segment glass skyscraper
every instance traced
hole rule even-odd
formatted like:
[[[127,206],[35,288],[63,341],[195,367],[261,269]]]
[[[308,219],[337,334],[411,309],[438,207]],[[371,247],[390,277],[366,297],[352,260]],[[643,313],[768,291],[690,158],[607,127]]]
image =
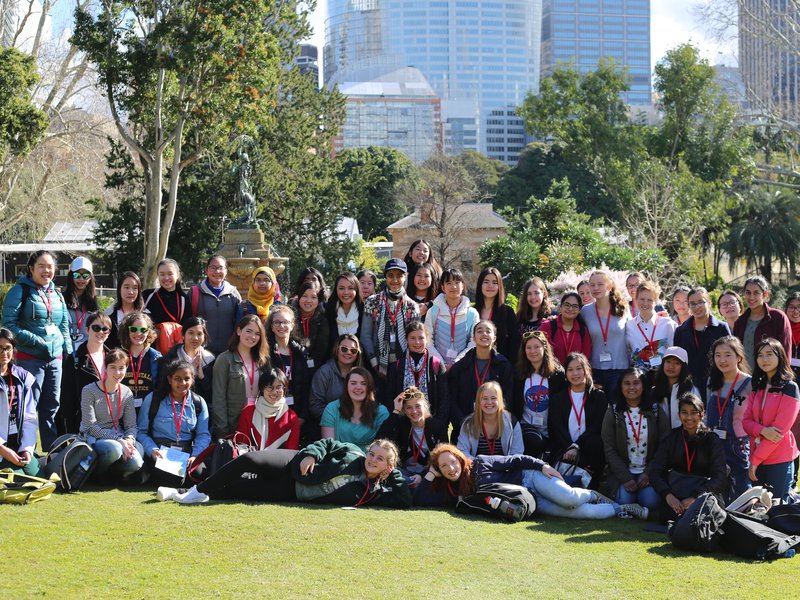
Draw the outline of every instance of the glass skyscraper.
[[[627,67],[631,88],[624,101],[632,105],[649,105],[651,101],[650,20],[650,0],[544,0],[542,22],[542,77],[548,76],[559,63],[572,64],[582,73],[594,70],[600,58],[612,58],[620,66]]]

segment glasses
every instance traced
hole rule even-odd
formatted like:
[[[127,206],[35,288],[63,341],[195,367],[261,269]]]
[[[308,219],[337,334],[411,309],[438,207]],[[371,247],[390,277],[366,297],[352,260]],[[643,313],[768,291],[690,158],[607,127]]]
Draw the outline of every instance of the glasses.
[[[339,350],[339,351],[344,354],[351,354],[355,355],[359,354],[359,349],[355,348],[341,347],[340,345]]]
[[[148,332],[149,331],[149,327],[143,326],[128,326],[128,329],[129,333],[141,333],[143,334]]]
[[[565,302],[560,305],[565,309],[576,310],[580,309],[580,306],[577,304]]]
[[[74,280],[82,279],[88,281],[93,276],[89,273],[84,273],[74,272],[72,276]]]
[[[689,302],[687,306],[691,309],[698,308],[704,306],[706,303],[705,299],[701,301]]]
[[[733,301],[723,302],[719,304],[720,308],[729,308],[736,307],[739,305],[738,301],[734,300]]]
[[[283,391],[285,389],[283,385],[281,384],[274,384],[271,386],[265,387],[264,389],[269,392],[275,391],[275,392],[279,391]]]
[[[534,331],[525,332],[522,337],[523,340],[528,340],[534,338],[541,340],[547,340],[546,335],[541,331],[538,330]]]
[[[272,322],[273,326],[277,327],[290,326],[292,322],[288,321],[285,321],[275,320]]]
[[[14,347],[10,345],[6,345],[8,346],[0,346],[0,353],[13,353],[14,351]]]
[[[110,327],[94,324],[93,323],[90,327],[91,330],[95,332],[100,332],[105,333],[110,332]]]
[[[786,312],[793,311],[800,311],[800,305],[790,305],[786,307]]]
[[[225,266],[212,266],[207,266],[207,270],[218,272],[227,270]]]

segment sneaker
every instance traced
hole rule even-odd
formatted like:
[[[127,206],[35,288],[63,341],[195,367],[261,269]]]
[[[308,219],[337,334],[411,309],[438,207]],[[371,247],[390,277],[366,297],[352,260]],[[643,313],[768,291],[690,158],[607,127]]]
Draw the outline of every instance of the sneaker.
[[[179,492],[177,488],[163,487],[163,486],[158,488],[156,498],[160,502],[162,502],[171,500],[175,500]]]
[[[642,520],[647,520],[649,513],[649,509],[638,504],[632,503],[634,504],[624,504],[620,505],[620,517],[625,518],[638,518]],[[623,513],[627,516],[622,517]]]
[[[591,498],[590,503],[593,504],[614,504],[615,502],[611,499],[605,496],[594,490],[590,490],[591,494]]]
[[[175,501],[182,504],[192,504],[205,503],[209,501],[209,496],[203,493],[198,491],[196,485],[183,494],[176,494]]]

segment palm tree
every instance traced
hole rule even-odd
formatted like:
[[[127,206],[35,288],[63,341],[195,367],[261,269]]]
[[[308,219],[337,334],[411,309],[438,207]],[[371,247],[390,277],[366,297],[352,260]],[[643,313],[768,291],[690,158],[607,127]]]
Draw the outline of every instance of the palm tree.
[[[775,190],[765,186],[751,189],[744,201],[740,219],[733,223],[724,246],[731,268],[739,260],[744,259],[748,269],[755,267],[769,282],[772,278],[772,265],[776,261],[784,268],[794,272],[797,258],[800,253],[800,199],[795,193],[782,190]]]

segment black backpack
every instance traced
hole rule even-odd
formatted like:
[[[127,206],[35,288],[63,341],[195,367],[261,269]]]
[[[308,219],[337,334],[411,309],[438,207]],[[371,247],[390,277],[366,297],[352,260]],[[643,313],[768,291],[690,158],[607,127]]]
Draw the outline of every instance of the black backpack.
[[[767,522],[772,528],[789,535],[800,535],[800,504],[784,504],[773,506],[767,513],[768,520]]]
[[[787,550],[800,547],[800,535],[789,535],[771,527],[768,522],[764,522],[757,518],[733,511],[726,511],[727,515],[723,528],[722,547],[727,551],[741,557],[762,560],[769,560],[782,557]]]
[[[522,486],[499,483],[491,483],[480,486],[476,492],[468,496],[459,498],[456,504],[456,511],[463,513],[478,513],[513,522],[524,520],[532,516],[536,507],[536,502],[531,492]]]
[[[69,492],[80,490],[88,480],[96,465],[97,454],[90,445],[77,439],[74,434],[67,434],[60,437],[54,442],[45,458],[45,463],[42,469],[43,477],[47,478],[54,472],[61,478],[57,485],[60,491]]]
[[[720,504],[716,496],[707,492],[697,497],[694,503],[676,520],[670,523],[668,530],[668,535],[673,545],[682,549],[706,553],[717,550],[722,536],[722,529],[727,517],[726,511]]]

